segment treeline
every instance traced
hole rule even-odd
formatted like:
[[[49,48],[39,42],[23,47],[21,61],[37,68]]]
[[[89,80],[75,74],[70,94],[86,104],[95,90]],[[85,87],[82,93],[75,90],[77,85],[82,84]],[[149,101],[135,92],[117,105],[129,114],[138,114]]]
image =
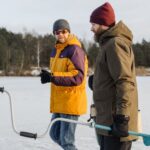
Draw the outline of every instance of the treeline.
[[[54,46],[55,40],[53,36],[54,35],[36,36],[35,36],[30,33],[20,34],[15,34],[11,32],[9,32],[4,28],[0,28],[0,70],[4,72],[4,75],[9,75],[11,71],[12,73],[13,71],[16,75],[20,75],[26,70],[30,70],[32,66],[33,67],[37,67],[38,62],[38,58],[37,58],[39,55],[40,62],[40,66],[48,66],[49,62],[49,56],[53,46]]]
[[[23,75],[23,71],[30,70],[34,67],[48,67],[49,65],[49,59],[50,53],[55,43],[55,39],[53,35],[51,34],[43,35],[45,36],[34,35],[30,33],[21,34],[21,33],[18,34],[8,31],[4,28],[0,28],[0,73],[4,75],[8,75],[12,72],[16,75]],[[149,67],[150,65],[150,43],[144,40],[140,43],[137,43],[133,45],[133,47],[135,55],[136,66],[142,66]],[[89,65],[92,69],[93,68],[95,63],[96,57],[99,49],[98,45],[94,43],[90,43],[84,40],[81,40],[82,44],[83,42],[83,47],[86,47],[86,51],[88,56],[89,61]]]

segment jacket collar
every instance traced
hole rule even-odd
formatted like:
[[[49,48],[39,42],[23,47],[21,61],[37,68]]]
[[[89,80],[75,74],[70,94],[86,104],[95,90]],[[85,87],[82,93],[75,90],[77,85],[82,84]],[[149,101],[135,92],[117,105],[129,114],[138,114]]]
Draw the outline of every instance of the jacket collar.
[[[69,45],[79,45],[77,46],[81,47],[81,43],[80,42],[75,35],[71,34],[70,34],[66,42],[64,43],[56,43],[55,47],[56,49],[61,51],[66,47]]]

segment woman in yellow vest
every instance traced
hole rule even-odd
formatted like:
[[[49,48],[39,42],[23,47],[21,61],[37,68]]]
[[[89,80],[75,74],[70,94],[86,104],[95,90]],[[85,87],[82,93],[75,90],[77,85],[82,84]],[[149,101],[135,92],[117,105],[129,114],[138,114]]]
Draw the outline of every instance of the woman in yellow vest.
[[[81,43],[79,41],[76,36],[70,33],[70,27],[67,21],[63,19],[58,19],[60,20],[55,21],[53,27],[53,32],[56,39],[56,44],[50,56],[50,67],[51,73],[43,70],[41,74],[41,81],[44,85],[44,83],[51,82],[51,86],[50,107],[50,112],[53,113],[52,119],[58,118],[65,118],[77,120],[79,116],[86,113],[87,109],[86,86],[86,79],[88,66],[87,59],[86,55],[84,51],[81,47]],[[68,123],[59,121],[55,123],[52,127],[50,133],[51,138],[65,150],[77,150],[74,144],[75,138],[75,134],[76,124]]]

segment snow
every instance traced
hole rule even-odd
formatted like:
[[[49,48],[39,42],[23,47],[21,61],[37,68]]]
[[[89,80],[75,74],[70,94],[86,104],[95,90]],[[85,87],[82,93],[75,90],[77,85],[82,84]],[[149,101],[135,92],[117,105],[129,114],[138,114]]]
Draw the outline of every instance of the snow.
[[[16,127],[18,131],[25,131],[29,132],[36,133],[40,136],[46,130],[50,121],[51,115],[49,112],[49,93],[50,91],[49,84],[41,85],[39,77],[0,77],[0,87],[4,86],[5,88],[11,95],[14,111],[14,118]],[[17,134],[13,132],[11,122],[9,102],[8,96],[4,93],[0,93],[0,150],[60,150],[61,148],[52,141],[47,133],[45,137],[34,140],[29,138],[21,137]],[[149,108],[150,104],[149,98],[150,96],[149,92],[150,86],[150,77],[137,77],[138,82],[139,102],[142,118],[142,124],[143,132],[150,134],[150,116],[149,118],[150,110]],[[78,125],[76,133],[76,144],[79,150],[100,150],[96,140],[95,133],[94,129],[84,126]],[[133,143],[133,150],[148,150],[149,147],[144,146],[143,141],[138,141]],[[88,102],[88,109],[92,101],[92,93],[87,86]],[[89,109],[87,114],[80,117],[80,121],[84,121],[86,122],[89,117]]]

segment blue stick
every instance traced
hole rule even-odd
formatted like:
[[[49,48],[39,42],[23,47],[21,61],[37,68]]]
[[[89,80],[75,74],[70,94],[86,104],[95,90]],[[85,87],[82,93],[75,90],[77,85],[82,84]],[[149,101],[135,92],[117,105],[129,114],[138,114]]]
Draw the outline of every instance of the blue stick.
[[[144,145],[149,146],[150,146],[150,135],[148,134],[135,132],[133,131],[129,131],[129,133],[128,131],[129,135],[139,136],[143,137],[143,141]],[[111,131],[111,128],[107,126],[96,124],[95,123],[94,127],[97,128],[103,129],[109,131]]]

